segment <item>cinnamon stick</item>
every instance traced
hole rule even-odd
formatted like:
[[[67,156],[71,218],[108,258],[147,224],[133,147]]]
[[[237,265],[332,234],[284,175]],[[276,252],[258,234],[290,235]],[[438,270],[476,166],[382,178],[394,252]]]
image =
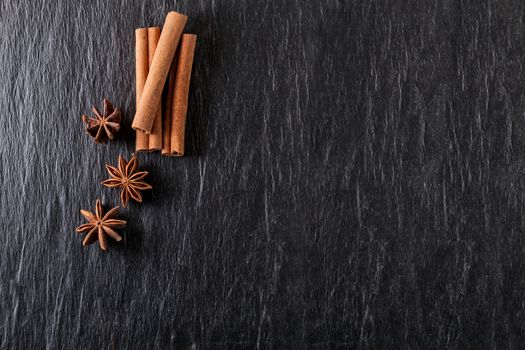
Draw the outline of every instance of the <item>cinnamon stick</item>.
[[[135,30],[135,34],[136,44],[135,48],[136,78],[136,106],[138,106],[148,74],[149,69],[148,56],[148,28],[140,28]],[[136,151],[149,151],[149,136],[142,131],[136,130],[136,143],[135,147]]]
[[[157,107],[157,109],[151,132],[149,136],[149,150],[151,151],[162,150],[162,113],[161,102],[159,99],[159,104]],[[149,67],[151,68],[161,33],[160,27],[152,27],[148,29],[148,57]]]
[[[185,131],[186,117],[188,105],[188,100],[190,81],[197,36],[192,34],[184,34],[180,43],[177,56],[177,65],[175,77],[175,81],[172,98],[171,125],[170,150],[169,155],[174,156],[184,156]]]
[[[173,91],[175,82],[177,63],[177,53],[171,66],[168,78],[168,83],[167,90],[163,112],[163,147],[160,154],[167,155],[170,153],[171,128],[172,112],[172,105]]]
[[[163,28],[158,44],[143,91],[132,125],[135,130],[140,130],[148,134],[151,133],[159,104],[161,100],[162,91],[180,38],[187,19],[185,15],[173,11],[168,13]]]

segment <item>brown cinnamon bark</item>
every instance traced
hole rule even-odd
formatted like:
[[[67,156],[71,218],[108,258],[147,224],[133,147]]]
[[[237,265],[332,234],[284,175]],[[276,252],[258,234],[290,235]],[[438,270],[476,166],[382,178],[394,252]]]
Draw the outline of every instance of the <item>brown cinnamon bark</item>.
[[[185,131],[186,117],[188,105],[188,100],[190,81],[197,36],[192,34],[184,34],[180,43],[177,56],[177,66],[176,70],[172,101],[170,149],[169,155],[174,156],[184,156]]]
[[[136,106],[138,106],[148,74],[149,69],[148,56],[148,28],[140,28],[135,30],[136,45],[135,49],[136,71]],[[136,133],[136,146],[135,144],[136,151],[149,151],[149,135],[148,135],[141,131],[137,130]]]
[[[149,150],[151,151],[162,150],[162,111],[161,102],[159,99],[159,104],[157,110],[155,114],[155,118],[153,123],[151,132],[149,136]],[[151,68],[153,63],[154,57],[158,46],[159,39],[161,35],[161,31],[160,27],[153,27],[148,29],[148,57],[149,67]]]
[[[161,101],[162,90],[164,86],[184,27],[187,20],[187,16],[174,12],[169,12],[167,16],[149,72],[144,88],[132,125],[135,130],[140,130],[146,133],[151,133],[157,110]]]
[[[164,105],[163,114],[163,147],[160,154],[167,155],[170,153],[171,130],[172,114],[172,103],[174,86],[175,82],[177,63],[177,54],[176,54],[169,72],[168,80],[168,84],[166,96]]]

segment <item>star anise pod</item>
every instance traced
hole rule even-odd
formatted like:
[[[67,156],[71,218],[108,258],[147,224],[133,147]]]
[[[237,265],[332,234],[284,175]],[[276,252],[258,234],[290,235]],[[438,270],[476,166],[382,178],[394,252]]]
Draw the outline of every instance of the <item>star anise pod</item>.
[[[104,215],[102,206],[100,200],[97,198],[96,205],[96,210],[95,214],[85,210],[80,210],[81,214],[87,219],[88,223],[81,225],[75,229],[77,233],[88,232],[83,241],[83,246],[86,246],[92,243],[98,239],[101,250],[107,251],[106,235],[117,241],[121,241],[121,236],[113,229],[125,227],[127,221],[114,219],[115,214],[117,213],[118,207],[113,208]]]
[[[111,178],[102,182],[103,185],[112,188],[121,188],[121,200],[123,207],[126,207],[129,200],[131,198],[138,202],[142,202],[142,196],[140,191],[151,189],[153,187],[142,180],[148,175],[148,171],[137,172],[138,164],[137,158],[134,154],[128,163],[122,156],[119,156],[118,161],[118,168],[106,164],[106,168]]]
[[[94,138],[95,143],[105,143],[109,140],[113,139],[115,134],[120,128],[121,116],[121,112],[119,108],[114,108],[112,104],[107,98],[103,100],[104,113],[101,115],[97,108],[93,105],[92,110],[95,116],[94,118],[82,115],[82,121],[84,122],[86,131],[90,136]]]

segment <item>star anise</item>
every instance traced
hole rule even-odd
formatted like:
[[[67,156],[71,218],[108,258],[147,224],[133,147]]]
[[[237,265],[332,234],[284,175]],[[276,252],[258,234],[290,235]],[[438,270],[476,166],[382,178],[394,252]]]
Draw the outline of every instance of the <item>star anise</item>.
[[[90,136],[94,138],[95,143],[105,143],[109,140],[113,139],[115,134],[120,128],[121,116],[121,112],[119,108],[114,108],[112,104],[108,99],[103,99],[104,112],[102,116],[95,106],[92,107],[92,111],[96,116],[93,118],[82,114],[82,121],[84,122],[86,131]]]
[[[121,188],[121,201],[123,206],[125,208],[130,198],[131,198],[138,202],[142,202],[142,196],[140,191],[151,189],[153,187],[142,180],[148,175],[147,171],[136,172],[138,165],[137,157],[134,154],[128,163],[122,156],[119,156],[118,161],[118,168],[106,164],[106,168],[111,178],[104,181],[101,183],[104,185],[111,188]]]
[[[96,205],[96,210],[95,214],[85,210],[80,210],[81,214],[87,219],[88,223],[81,225],[75,229],[77,233],[88,232],[83,241],[83,246],[86,246],[92,243],[98,239],[101,250],[107,251],[106,235],[117,241],[121,241],[121,236],[113,228],[121,228],[126,225],[126,221],[122,220],[114,219],[115,214],[117,213],[118,207],[113,208],[103,215],[103,209],[100,200],[97,198]]]

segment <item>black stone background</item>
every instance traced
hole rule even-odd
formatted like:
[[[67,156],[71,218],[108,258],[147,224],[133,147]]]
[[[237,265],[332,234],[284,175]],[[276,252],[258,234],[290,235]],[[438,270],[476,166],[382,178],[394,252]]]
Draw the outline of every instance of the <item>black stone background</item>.
[[[525,52],[524,2],[511,0],[247,1],[221,0],[141,1],[0,0],[0,349],[278,349],[523,349],[525,345],[524,201],[525,106],[523,65]],[[142,203],[120,212],[129,223],[123,233],[126,239],[103,254],[96,245],[84,249],[74,228],[83,222],[78,209],[92,209],[98,197],[108,206],[117,204],[119,194],[98,184],[106,177],[104,163],[115,163],[118,155],[131,156],[135,142],[130,125],[134,112],[134,28],[162,24],[169,9],[189,14],[187,31],[199,35],[191,87],[187,133],[187,158],[169,159],[156,154],[140,155],[141,165],[154,187]],[[106,146],[96,145],[84,134],[79,117],[106,96],[126,112],[120,139]]]

